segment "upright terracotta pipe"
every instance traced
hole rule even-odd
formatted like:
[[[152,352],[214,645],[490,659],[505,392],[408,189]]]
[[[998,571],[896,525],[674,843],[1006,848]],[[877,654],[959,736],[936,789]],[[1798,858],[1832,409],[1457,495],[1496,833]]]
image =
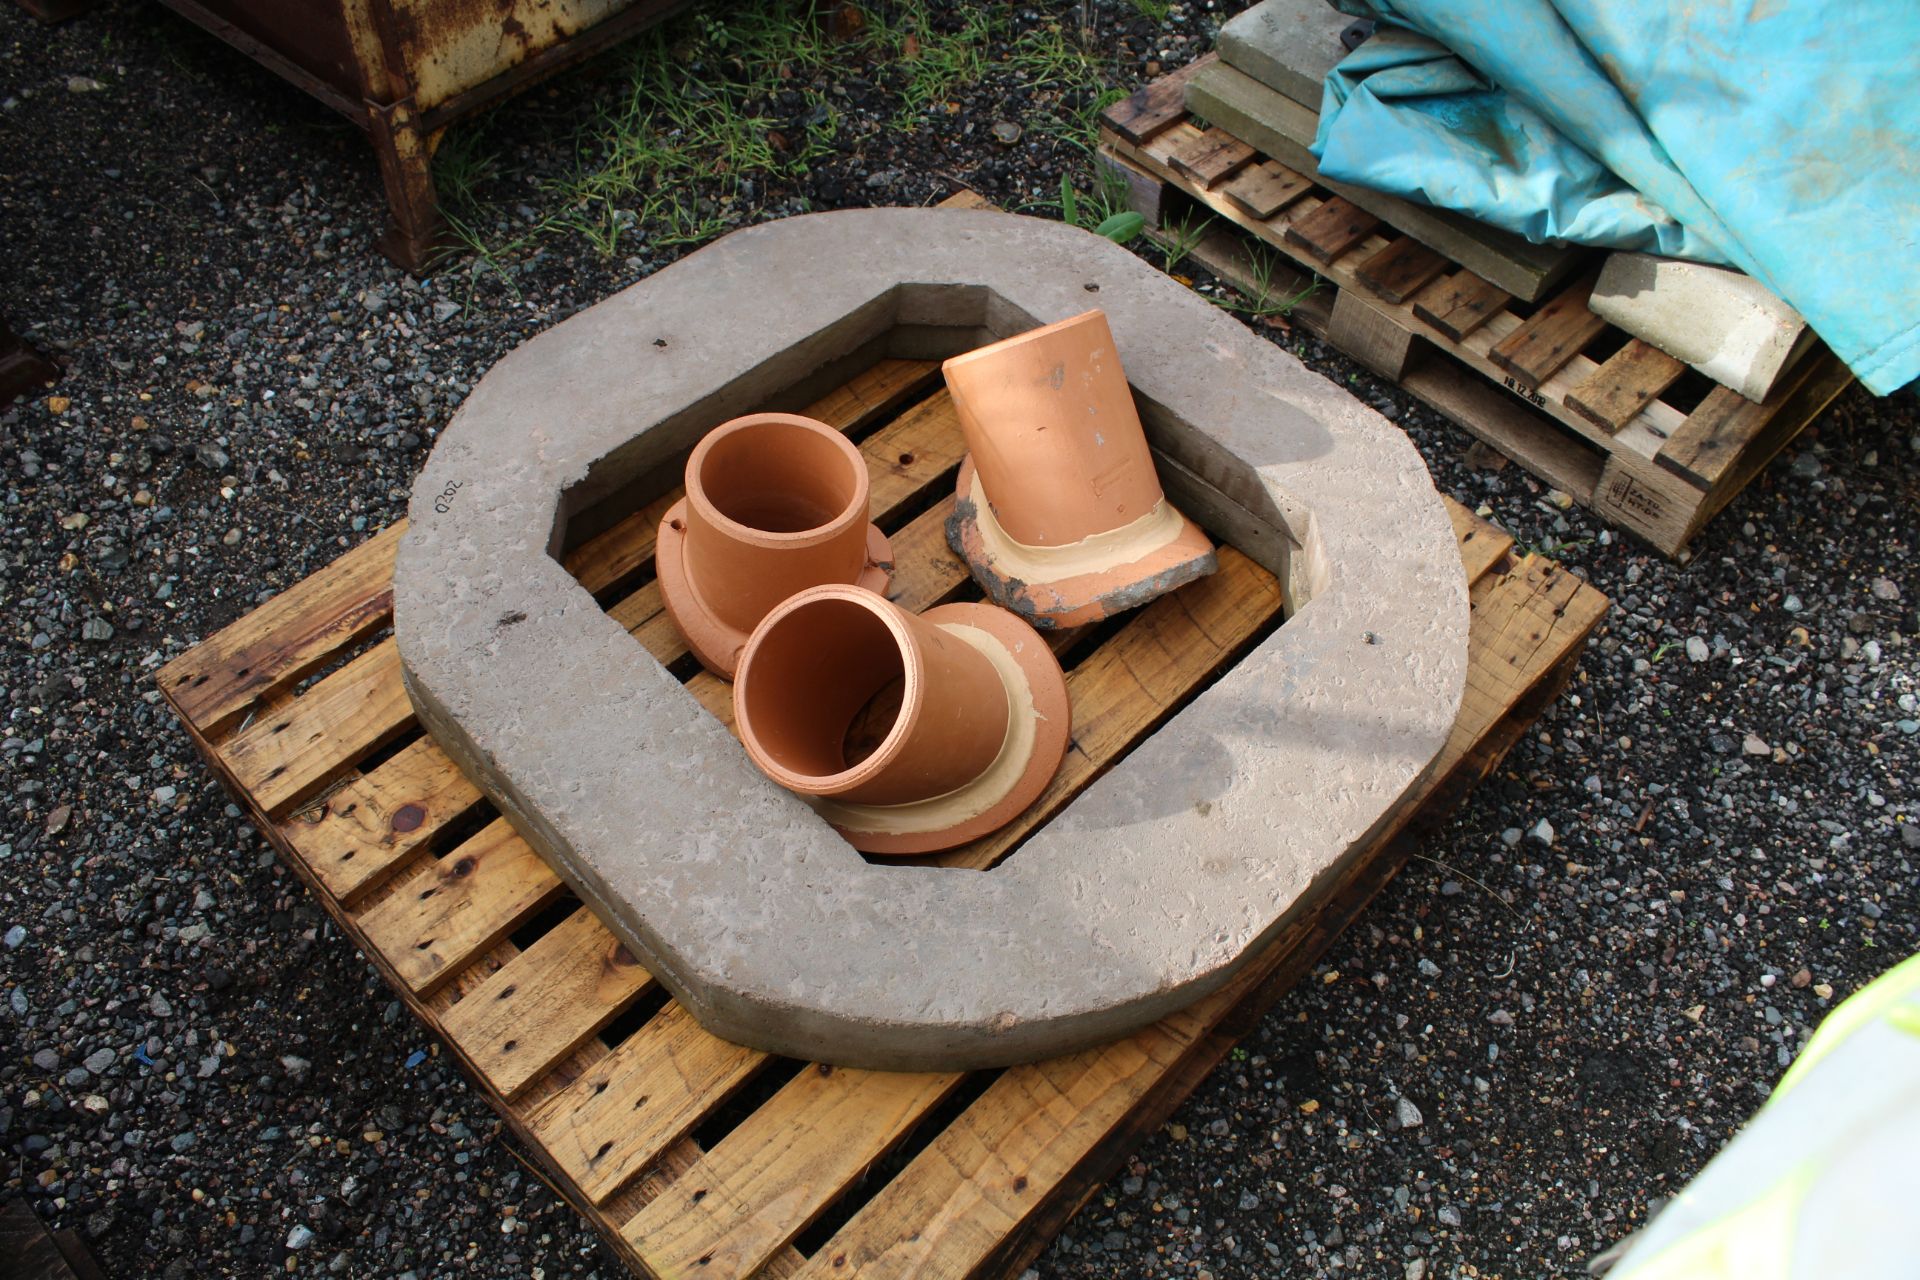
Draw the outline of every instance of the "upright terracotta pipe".
[[[685,469],[685,497],[667,512],[657,532],[656,571],[665,608],[697,658],[714,673],[731,679],[749,634],[775,604],[818,583],[846,583],[884,592],[890,581],[891,553],[886,537],[869,522],[869,477],[865,460],[843,434],[811,418],[766,412],[734,419],[709,432],[692,451]]]
[[[949,540],[990,598],[1042,628],[1079,626],[1146,602],[1218,567],[1212,543],[1201,529],[1166,501],[1105,314],[1096,309],[949,359],[942,366],[970,452],[960,471],[955,511],[947,526]]]
[[[738,669],[734,698],[736,728],[753,761],[777,783],[816,799],[816,807],[858,850],[886,854],[920,853],[955,846],[994,830],[1027,808],[1047,785],[1064,755],[1071,725],[1064,677],[1050,650],[1034,631],[1007,612],[982,604],[947,604],[916,617],[869,590],[826,585],[802,592],[770,612],[751,636]]]

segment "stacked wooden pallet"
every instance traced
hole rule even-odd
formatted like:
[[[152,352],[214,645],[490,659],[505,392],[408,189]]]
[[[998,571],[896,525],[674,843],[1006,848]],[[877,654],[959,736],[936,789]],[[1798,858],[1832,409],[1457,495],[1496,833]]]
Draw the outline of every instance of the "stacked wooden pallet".
[[[656,1277],[831,1276],[967,1277],[1013,1275],[1043,1247],[1103,1177],[1193,1089],[1267,1003],[1299,978],[1406,857],[1411,839],[1484,776],[1566,681],[1606,600],[1547,560],[1514,557],[1504,534],[1453,505],[1473,605],[1469,686],[1453,736],[1430,778],[1401,801],[1379,842],[1353,859],[1320,912],[1292,927],[1228,989],[1143,1032],[1103,1048],[1028,1066],[960,1075],[875,1073],[778,1060],[709,1036],[614,939],[421,730],[406,700],[390,635],[391,567],[401,528],[395,525],[164,667],[159,685],[196,743],[289,864],[422,1021],[442,1039],[554,1181],[637,1274]],[[1283,619],[1279,584],[1249,557],[1224,547],[1220,572],[1135,612],[1120,626],[1050,638],[1069,671],[1075,745],[1052,789],[1009,829],[937,860],[988,869]],[[943,536],[963,437],[933,363],[885,360],[809,410],[855,436],[871,469],[874,512],[897,554],[896,598],[914,608],[975,593]],[[649,572],[657,519],[677,491],[569,553],[568,568],[717,717],[730,716],[729,689],[693,667],[664,614]]]
[[[1519,300],[1303,174],[1187,113],[1183,92],[1192,67],[1146,87],[1104,113],[1101,154],[1163,243],[1175,243],[1238,289],[1258,298],[1284,298],[1312,289],[1293,317],[1580,502],[1669,555],[1679,555],[1707,521],[1844,388],[1852,376],[1823,345],[1808,351],[1763,405],[1712,384],[1658,350],[1611,327],[1587,309],[1595,271],[1580,271],[1532,304]]]

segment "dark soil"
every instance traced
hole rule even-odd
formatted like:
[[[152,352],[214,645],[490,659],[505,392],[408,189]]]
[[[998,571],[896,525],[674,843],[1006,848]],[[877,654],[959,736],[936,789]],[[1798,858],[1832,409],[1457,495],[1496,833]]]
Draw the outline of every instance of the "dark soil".
[[[0,771],[0,1135],[6,1184],[53,1224],[78,1227],[114,1277],[326,1273],[356,1276],[617,1276],[619,1263],[515,1154],[490,1111],[243,819],[156,699],[154,668],[401,514],[411,477],[474,380],[511,347],[686,251],[638,216],[606,254],[575,229],[532,234],[581,134],[623,97],[618,53],[515,100],[471,132],[464,210],[490,248],[410,278],[371,252],[382,209],[376,168],[357,130],[164,9],[122,0],[53,30],[0,7],[0,312],[67,367],[58,387],[0,411],[5,481]],[[1274,326],[1268,336],[1409,429],[1445,490],[1570,564],[1616,601],[1573,686],[1439,836],[1038,1262],[1039,1276],[1568,1276],[1692,1175],[1758,1104],[1827,1010],[1916,946],[1920,418],[1911,392],[1879,401],[1853,388],[1715,521],[1683,567],[1559,504],[1518,468],[1469,465],[1461,434],[1309,337]],[[855,54],[764,109],[796,131],[828,94],[837,132],[807,172],[692,180],[688,198],[724,224],[844,205],[933,202],[967,183],[1003,205],[1040,210],[1086,159],[1072,139],[1090,91],[1033,84],[1004,67],[1018,32],[1080,25],[1078,4],[1015,9],[979,77],[905,123],[901,69]],[[1231,6],[1174,5],[1163,21],[1106,0],[1088,9],[1113,84],[1129,86],[1202,52]],[[932,31],[957,30],[965,11],[938,5]]]

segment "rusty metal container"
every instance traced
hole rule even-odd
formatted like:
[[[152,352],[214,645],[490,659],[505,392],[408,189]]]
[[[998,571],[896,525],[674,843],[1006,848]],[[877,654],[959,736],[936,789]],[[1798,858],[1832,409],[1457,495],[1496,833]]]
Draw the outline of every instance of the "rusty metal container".
[[[431,151],[446,126],[675,13],[691,0],[162,0],[165,4],[346,116],[366,131],[378,158],[392,217],[379,246],[394,261],[410,270],[419,268],[445,232],[430,172]]]

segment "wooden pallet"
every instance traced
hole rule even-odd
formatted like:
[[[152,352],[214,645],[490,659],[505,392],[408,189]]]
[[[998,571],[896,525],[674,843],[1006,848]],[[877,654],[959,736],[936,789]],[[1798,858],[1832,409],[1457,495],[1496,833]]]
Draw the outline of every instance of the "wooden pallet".
[[[1143,1032],[1104,1048],[1028,1066],[960,1075],[877,1073],[787,1062],[712,1038],[669,998],[419,729],[401,687],[390,627],[390,573],[401,528],[393,526],[165,666],[157,680],[193,739],[289,864],[422,1021],[441,1038],[552,1179],[637,1274],[649,1276],[1000,1276],[1023,1268],[1139,1139],[1162,1123],[1276,994],[1295,983],[1405,858],[1412,838],[1482,778],[1564,683],[1607,603],[1598,592],[1544,559],[1514,557],[1499,530],[1451,505],[1472,593],[1472,663],[1463,711],[1433,776],[1398,806],[1381,842],[1351,861],[1320,913],[1292,927],[1229,988]],[[1220,571],[1107,627],[1049,638],[1069,669],[1075,748],[1049,792],[1011,828],[938,860],[987,868],[1282,619],[1276,579],[1236,549],[1222,548]],[[913,608],[978,594],[942,536],[963,439],[933,363],[887,360],[809,410],[857,437],[871,470],[873,507],[898,559],[893,596]],[[657,519],[677,491],[568,554],[567,566],[717,717],[730,718],[729,688],[693,670],[648,573]]]
[[[1852,380],[1847,368],[1820,343],[1803,356],[1765,404],[1756,404],[1600,320],[1587,307],[1595,275],[1589,271],[1530,307],[1296,171],[1185,113],[1176,72],[1107,109],[1100,153],[1162,242],[1192,243],[1194,258],[1249,296],[1287,297],[1319,284],[1296,319],[1600,515],[1673,556]],[[1198,229],[1210,217],[1214,224],[1194,242],[1176,228]]]

